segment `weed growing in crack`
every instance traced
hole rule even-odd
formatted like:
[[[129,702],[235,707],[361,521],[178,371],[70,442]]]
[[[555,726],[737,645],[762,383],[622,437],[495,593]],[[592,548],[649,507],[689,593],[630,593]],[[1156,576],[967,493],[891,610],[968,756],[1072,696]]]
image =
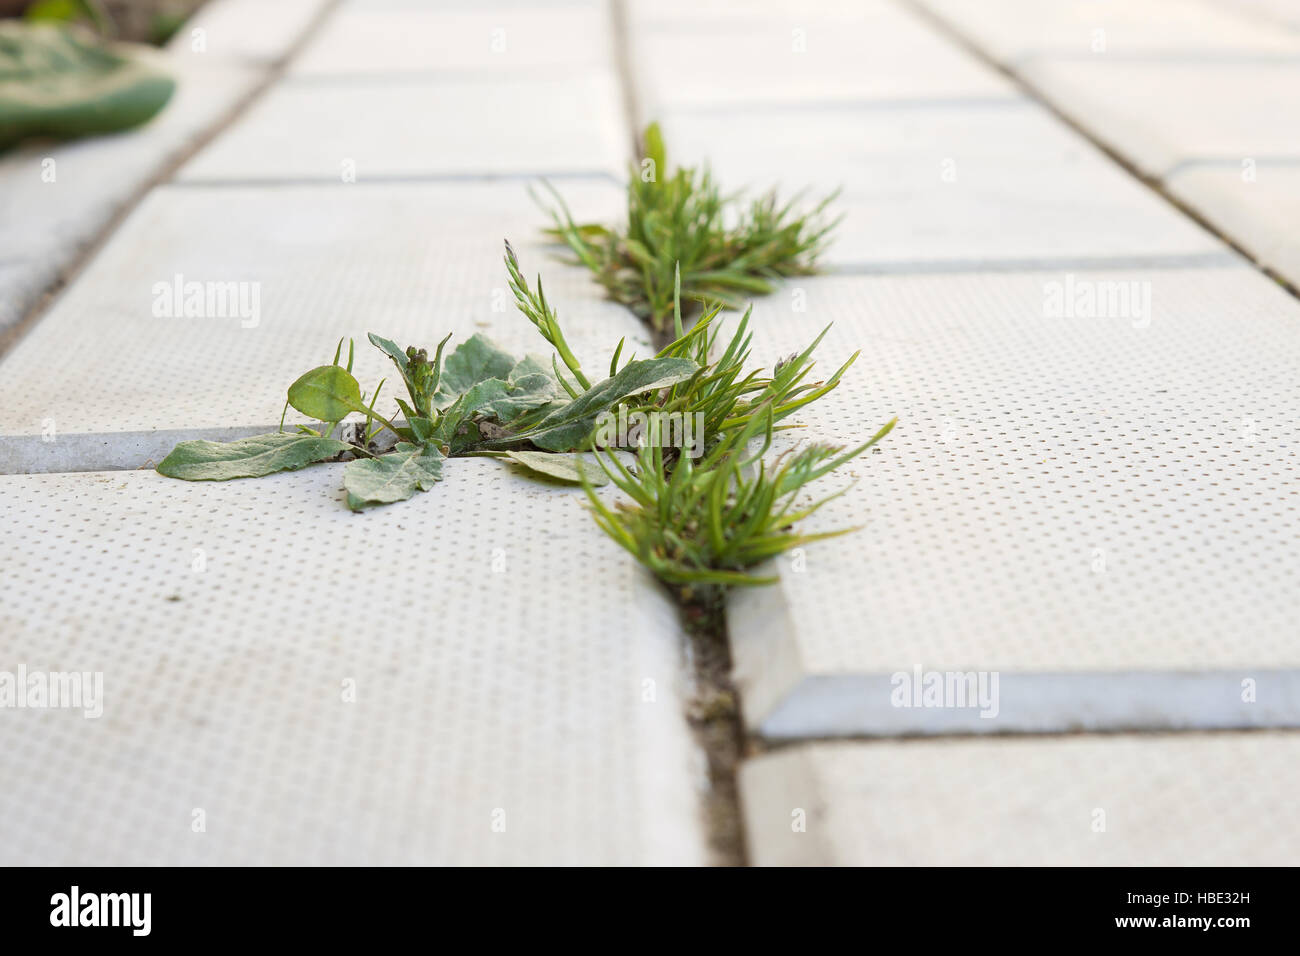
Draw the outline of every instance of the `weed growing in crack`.
[[[572,352],[538,278],[534,293],[507,242],[505,264],[518,308],[555,350],[549,363],[535,355],[516,359],[479,334],[447,353],[448,335],[429,353],[370,333],[369,342],[392,360],[407,394],[393,399],[401,418],[376,411],[384,380],[367,397],[353,374],[353,346],[343,364],[341,341],[330,364],[311,369],[289,386],[286,404],[321,424],[271,433],[228,443],[182,441],[156,468],[162,475],[188,480],[224,480],[265,475],[325,461],[346,460],[343,479],[347,505],[354,510],[400,501],[434,487],[448,458],[482,455],[506,459],[538,473],[584,486],[597,525],[687,601],[725,585],[769,583],[749,570],[782,552],[853,529],[801,535],[795,526],[829,499],[800,504],[803,488],[861,454],[890,431],[892,420],[866,442],[852,449],[816,444],[764,459],[787,417],[836,388],[856,353],[824,381],[811,380],[812,356],[826,329],[807,348],[765,371],[751,368],[750,314],[745,312],[723,344],[721,304],[709,305],[689,331],[682,328],[683,279],[675,274],[672,317],[675,339],[652,358],[622,361],[623,341],[613,350],[606,377],[593,382]],[[664,436],[664,422],[698,421],[699,441],[693,456]],[[634,418],[647,426],[635,439],[607,437],[610,418]],[[612,481],[629,499],[610,506],[594,488]],[[359,416],[351,442],[335,435],[348,417]]]
[[[892,429],[894,421],[887,423],[868,441],[852,449],[817,444],[782,453],[769,461],[762,459],[772,443],[772,417],[770,405],[744,427],[731,432],[698,464],[682,456],[670,467],[658,443],[641,449],[631,470],[612,454],[598,459],[615,485],[632,500],[609,507],[588,482],[584,483],[597,524],[614,540],[687,600],[699,586],[772,584],[777,578],[749,574],[749,569],[791,549],[857,529],[847,528],[812,534],[793,533],[792,527],[847,489],[807,504],[797,505],[798,493],[807,485],[866,451]],[[762,438],[763,445],[751,452],[749,442]]]
[[[836,195],[832,193],[807,211],[796,211],[798,196],[781,203],[774,189],[744,204],[738,196],[722,194],[707,168],[680,167],[668,174],[664,144],[657,124],[649,125],[643,135],[644,168],[630,172],[627,193],[627,222],[623,230],[592,223],[576,224],[558,191],[546,184],[557,205],[547,208],[556,225],[549,233],[564,240],[582,264],[589,268],[611,298],[628,306],[657,332],[666,332],[672,319],[675,276],[680,267],[682,293],[691,301],[716,301],[734,309],[749,295],[771,293],[773,279],[816,272],[816,260],[838,220],[825,220],[825,211]]]
[[[811,354],[829,329],[823,331],[806,350],[778,363],[769,376],[756,369],[746,371],[751,355],[750,311],[745,312],[719,354],[722,305],[708,305],[689,331],[684,331],[681,311],[682,281],[676,275],[674,281],[676,309],[673,318],[676,337],[655,356],[655,362],[671,362],[670,370],[693,368],[691,375],[665,387],[630,396],[618,405],[626,416],[662,422],[673,416],[701,422],[709,445],[721,439],[725,434],[748,425],[761,410],[767,409],[776,423],[833,389],[857,356],[856,352],[824,382],[807,382],[812,367]],[[539,279],[537,293],[533,293],[520,271],[513,252],[507,243],[506,262],[519,309],[564,359],[578,384],[569,386],[553,358],[554,374],[575,400],[581,400],[580,391],[592,389],[564,342],[557,317],[545,299]],[[624,341],[620,340],[610,360],[608,383],[617,379]]]
[[[510,458],[533,470],[576,482],[584,473],[583,460],[569,454],[584,449],[599,417],[625,404],[641,407],[660,391],[695,376],[699,367],[689,358],[666,356],[628,361],[618,368],[616,352],[609,377],[593,384],[584,375],[539,287],[535,296],[523,279],[513,252],[507,244],[506,262],[522,308],[563,360],[577,384],[569,384],[556,361],[529,356],[518,360],[478,333],[443,357],[450,335],[438,345],[431,360],[425,349],[405,348],[371,332],[368,340],[392,360],[408,393],[394,401],[405,419],[396,421],[376,411],[382,380],[367,401],[352,371],[354,354],[350,343],[346,365],[341,364],[342,342],[331,364],[313,368],[289,386],[286,405],[321,423],[319,429],[299,424],[294,432],[281,431],[228,443],[193,441],[181,442],[156,468],[163,475],[188,480],[222,480],[261,476],[325,461],[348,459],[344,474],[347,505],[354,510],[404,500],[438,482],[445,458],[481,455]],[[357,442],[334,436],[350,414],[364,417]],[[586,479],[601,480],[602,472],[591,462]],[[388,446],[378,441],[387,432]]]
[[[661,435],[655,434],[659,417],[649,417],[651,432],[630,469],[614,453],[597,456],[606,475],[630,500],[609,506],[586,479],[582,481],[596,522],[606,533],[686,601],[697,601],[721,586],[771,584],[777,578],[750,574],[750,569],[788,550],[854,530],[850,528],[812,534],[795,533],[793,527],[845,490],[802,505],[799,495],[807,485],[867,451],[892,429],[897,419],[889,421],[864,443],[851,449],[816,443],[765,459],[779,421],[834,389],[857,352],[825,382],[804,383],[812,366],[811,355],[827,330],[802,352],[778,363],[767,377],[756,372],[740,377],[749,352],[748,311],[719,359],[708,361],[717,333],[713,326],[720,307],[708,309],[690,332],[682,334],[680,279],[674,294],[674,322],[678,337],[660,355],[691,355],[701,367],[691,379],[665,390],[658,396],[659,408],[668,409],[677,404],[707,409],[710,439],[707,453],[698,460],[666,450]]]

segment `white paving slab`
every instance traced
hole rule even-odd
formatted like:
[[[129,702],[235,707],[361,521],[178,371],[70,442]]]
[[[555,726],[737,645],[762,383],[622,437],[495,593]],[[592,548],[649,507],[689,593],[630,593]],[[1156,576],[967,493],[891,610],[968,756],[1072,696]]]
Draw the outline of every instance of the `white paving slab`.
[[[87,719],[82,710],[0,708],[0,861],[6,865],[493,864],[695,864],[705,856],[697,809],[697,760],[682,716],[677,610],[632,561],[617,559],[580,504],[580,492],[541,486],[490,460],[455,460],[436,489],[393,507],[355,516],[342,504],[342,465],[228,483],[184,483],[145,472],[5,477],[0,565],[8,587],[0,602],[0,671],[102,673],[102,716]]]
[[[21,262],[21,269],[0,268],[0,330],[20,320],[105,226],[137,193],[235,110],[276,61],[284,57],[322,9],[325,0],[211,0],[189,21],[156,60],[177,79],[177,90],[164,110],[145,126],[122,133],[62,143],[32,144],[0,156],[0,263]]]
[[[1300,288],[1300,237],[1295,226],[1300,220],[1300,156],[1293,163],[1245,162],[1225,165],[1187,166],[1168,179],[1167,188],[1244,248],[1263,265],[1274,270]]]
[[[294,74],[382,74],[408,72],[478,71],[504,77],[522,71],[552,70],[575,71],[612,66],[612,28],[608,3],[594,0],[589,2],[524,4],[512,3],[440,3],[435,7],[419,3],[344,3],[291,67]]]
[[[1257,17],[1260,21],[1283,26],[1289,29],[1300,31],[1300,0],[1214,0],[1220,5],[1241,13]]]
[[[1289,1],[1236,4],[1195,0],[1147,0],[1116,2],[1001,0],[976,5],[948,0],[921,0],[959,34],[1019,73],[1054,105],[1184,201],[1263,264],[1291,278],[1300,270],[1288,220],[1297,195],[1296,163],[1300,161],[1300,96],[1300,33],[1287,27],[1288,15],[1300,9]]]
[[[627,163],[629,140],[616,78],[610,71],[593,71],[578,75],[503,79],[495,76],[387,78],[364,82],[330,78],[286,80],[262,97],[240,120],[184,167],[177,177],[183,181],[255,181],[306,180],[331,182],[430,177],[488,177],[498,175],[591,174],[622,175]]]
[[[716,4],[664,5],[638,1],[629,4],[631,57],[643,119],[652,119],[671,109],[775,103],[839,103],[866,100],[921,100],[1007,96],[1012,86],[899,6],[880,0],[861,3],[759,4],[724,11]]]
[[[620,337],[643,356],[650,354],[644,327],[622,307],[605,300],[584,269],[564,264],[539,233],[548,218],[533,204],[523,183],[262,187],[165,188],[154,191],[42,320],[0,363],[0,472],[137,468],[164,455],[181,437],[256,433],[279,423],[287,386],[306,370],[330,361],[340,336],[357,339],[355,374],[368,390],[392,372],[391,363],[364,339],[372,330],[405,344],[434,345],[449,331],[454,344],[482,331],[513,352],[549,354],[547,345],[514,307],[502,259],[502,238],[510,237],[529,276],[539,273],[576,353],[593,369],[603,368]],[[196,318],[166,314],[177,275],[186,283],[236,284],[241,306]],[[617,215],[622,191],[604,182],[564,182],[576,215],[605,219]]]
[[[1292,865],[1300,852],[1300,833],[1295,826],[1294,801],[1300,733],[1125,735],[822,744],[793,747],[746,762],[740,770],[741,794],[751,860],[757,865],[1194,866]]]
[[[845,216],[826,255],[825,263],[907,271],[1063,259],[1223,255],[1222,244],[1126,173],[1068,127],[1028,100],[1010,100],[1000,103],[923,107],[768,108],[757,112],[673,112],[663,124],[672,163],[708,163],[724,188],[766,189],[777,183],[785,193],[807,186],[814,197],[842,189],[834,208]]]
[[[739,5],[731,0],[660,0],[654,3],[632,0],[630,9],[639,23],[658,27],[677,26],[687,23],[730,29],[747,22],[764,22],[779,21],[801,12],[811,20],[820,21],[846,20],[855,16],[886,16],[890,11],[891,0],[868,0],[865,4],[858,0],[810,0],[793,4],[787,0],[757,0]]]
[[[1207,158],[1260,161],[1278,156],[1300,156],[1300,60],[1275,62],[1179,62],[1099,60],[1034,60],[1023,66],[1023,76],[1051,102],[1150,176],[1165,177],[1181,163]]]
[[[31,143],[0,155],[0,261],[22,263],[21,271],[0,270],[0,329],[17,322],[132,197],[218,123],[249,93],[262,74],[254,67],[213,62],[190,62],[174,57],[159,57],[177,79],[177,90],[162,112],[143,127],[121,133],[61,143]]]
[[[325,11],[329,0],[208,0],[183,26],[167,45],[172,56],[248,62],[269,66],[282,61],[319,15]]]
[[[1171,54],[1216,56],[1228,53],[1273,55],[1300,53],[1300,39],[1226,4],[1196,0],[982,0],[976,4],[966,0],[918,0],[1002,63],[1010,65],[1031,57],[1058,56],[1064,57],[1155,56]]]
[[[749,729],[771,738],[884,734],[1300,725],[1300,651],[1293,637],[1300,606],[1300,562],[1292,545],[1300,532],[1300,304],[1270,280],[1245,268],[802,279],[755,304],[756,360],[768,362],[802,348],[827,323],[834,323],[818,354],[828,372],[859,348],[863,353],[837,390],[798,414],[808,440],[859,442],[896,414],[900,424],[841,480],[823,479],[824,493],[858,481],[810,522],[810,531],[862,525],[864,529],[777,562],[778,585],[733,593],[728,610],[737,680]],[[909,687],[914,670],[975,673],[1000,681],[997,707],[898,707],[896,675]],[[1067,317],[1053,309],[1065,297],[1082,308],[1087,291],[1108,311]]]

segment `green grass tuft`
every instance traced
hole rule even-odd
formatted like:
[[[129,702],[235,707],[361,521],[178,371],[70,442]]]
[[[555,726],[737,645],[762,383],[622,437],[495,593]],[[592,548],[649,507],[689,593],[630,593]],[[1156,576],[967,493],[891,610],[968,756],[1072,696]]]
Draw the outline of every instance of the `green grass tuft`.
[[[630,499],[608,506],[585,476],[580,476],[598,526],[686,601],[726,586],[770,584],[776,578],[752,573],[752,569],[786,551],[857,529],[849,528],[811,534],[799,533],[795,526],[846,489],[810,503],[801,503],[800,493],[810,484],[864,453],[892,430],[897,419],[889,421],[868,440],[851,448],[815,443],[765,459],[780,421],[832,391],[859,353],[855,353],[825,381],[810,381],[813,352],[828,330],[823,330],[805,350],[777,363],[769,373],[742,371],[750,356],[749,312],[742,318],[719,355],[718,305],[709,307],[689,332],[682,332],[680,279],[675,285],[673,318],[678,337],[658,357],[690,358],[700,367],[692,377],[628,405],[632,411],[645,413],[651,427],[632,467],[625,465],[611,448],[596,456],[607,477]],[[663,440],[664,414],[678,412],[704,421],[703,454],[696,460]]]
[[[745,203],[739,196],[722,194],[707,168],[679,167],[668,173],[663,142],[657,124],[650,124],[643,135],[643,165],[629,176],[626,227],[622,231],[599,224],[576,224],[558,191],[546,184],[557,204],[547,209],[556,223],[550,233],[564,240],[582,264],[587,266],[612,298],[628,306],[657,332],[667,331],[673,313],[675,275],[680,267],[682,295],[690,302],[715,302],[734,309],[748,296],[771,293],[776,278],[816,273],[816,261],[838,220],[827,220],[825,213],[836,194],[825,197],[808,210],[796,210],[800,195],[782,203],[774,189]]]

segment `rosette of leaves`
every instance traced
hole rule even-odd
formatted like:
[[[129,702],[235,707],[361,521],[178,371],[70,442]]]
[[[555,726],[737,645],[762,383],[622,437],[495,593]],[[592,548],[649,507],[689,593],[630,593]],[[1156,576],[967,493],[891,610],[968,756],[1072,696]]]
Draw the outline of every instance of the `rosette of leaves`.
[[[406,392],[394,401],[400,416],[386,418],[375,409],[383,382],[367,398],[353,374],[353,349],[341,365],[342,342],[331,363],[308,371],[289,387],[286,405],[322,423],[226,443],[183,441],[158,467],[159,473],[188,480],[227,480],[293,470],[322,461],[343,460],[347,505],[354,510],[404,500],[440,481],[446,458],[483,454],[512,461],[535,473],[584,486],[598,526],[686,600],[707,589],[772,581],[750,571],[780,552],[854,529],[805,534],[795,527],[827,501],[800,502],[803,488],[866,451],[891,430],[893,420],[853,449],[817,443],[766,459],[773,435],[793,413],[832,391],[857,357],[856,352],[824,380],[813,379],[813,354],[826,329],[802,351],[775,362],[770,370],[754,367],[748,311],[724,337],[719,304],[708,306],[688,332],[682,325],[680,278],[675,276],[672,319],[676,338],[653,358],[620,362],[625,342],[614,349],[605,378],[592,381],[566,342],[559,320],[538,279],[535,289],[526,280],[508,243],[505,260],[517,306],[554,350],[550,363],[531,355],[518,360],[479,334],[445,355],[448,336],[432,354],[371,334],[370,342],[392,360]],[[677,412],[704,423],[703,453],[695,460],[650,435],[633,449],[594,448],[598,419],[621,408],[645,414],[654,422]],[[625,497],[612,505],[595,494],[594,486],[613,482]],[[342,420],[358,416],[355,441],[335,437]]]
[[[180,443],[156,468],[162,475],[192,481],[256,477],[333,460],[348,460],[343,474],[348,506],[354,510],[406,499],[439,481],[446,458],[485,454],[513,460],[536,472],[573,481],[598,481],[604,476],[594,465],[584,473],[581,461],[570,453],[585,449],[599,417],[625,403],[640,405],[698,373],[696,361],[679,355],[630,360],[619,367],[617,351],[607,378],[591,383],[568,347],[553,311],[545,304],[548,327],[544,335],[556,348],[578,385],[567,381],[554,357],[549,364],[534,355],[517,359],[478,333],[443,357],[449,336],[439,343],[431,359],[425,349],[406,347],[372,333],[368,340],[392,360],[407,394],[394,400],[400,416],[385,417],[376,408],[383,380],[368,398],[352,373],[354,352],[350,343],[345,365],[341,364],[342,341],[331,363],[308,371],[289,386],[286,405],[321,423],[319,428],[299,424],[292,430],[256,436],[226,443],[199,440]],[[341,423],[352,415],[362,419],[356,441],[335,436]],[[521,284],[517,296],[533,297],[508,250],[508,263]]]

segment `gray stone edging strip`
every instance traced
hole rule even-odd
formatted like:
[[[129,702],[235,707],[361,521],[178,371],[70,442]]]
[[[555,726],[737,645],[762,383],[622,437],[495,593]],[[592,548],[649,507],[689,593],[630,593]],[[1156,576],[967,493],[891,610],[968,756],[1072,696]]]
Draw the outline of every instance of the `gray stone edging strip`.
[[[932,707],[924,703],[925,670],[918,682],[914,668],[876,675],[809,676],[751,729],[771,741],[964,734],[1045,734],[1075,732],[1238,730],[1257,728],[1300,728],[1300,669],[1257,669],[1212,671],[1127,671],[1108,673],[1050,673],[953,671],[951,683],[961,687],[962,700],[954,705],[940,696]]]
[[[1300,734],[1286,731],[1243,733],[1117,734],[813,743],[787,746],[749,760],[741,772],[742,805],[755,865],[950,866],[1121,866],[1290,865],[1300,851],[1300,836],[1294,824],[1295,765],[1300,754]]]
[[[155,467],[180,441],[201,440],[224,442],[279,430],[279,422],[270,422],[265,425],[210,428],[164,429],[115,432],[6,435],[0,435],[0,475],[40,474],[129,470]]]

